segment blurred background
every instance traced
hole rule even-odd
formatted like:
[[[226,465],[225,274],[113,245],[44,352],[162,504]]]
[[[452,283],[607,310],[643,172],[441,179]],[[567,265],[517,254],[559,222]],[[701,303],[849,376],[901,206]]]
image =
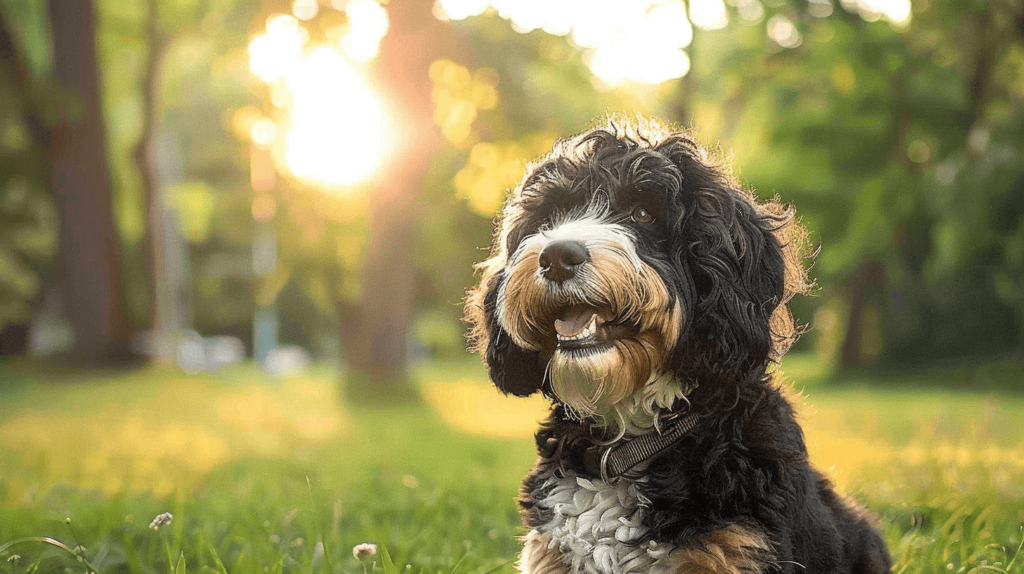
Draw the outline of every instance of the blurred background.
[[[3,0],[0,27],[0,191],[0,353],[111,364],[128,361],[176,362],[191,372],[252,356],[270,371],[316,362],[344,363],[362,385],[403,385],[411,360],[462,356],[461,299],[489,242],[494,215],[526,166],[558,137],[576,133],[610,112],[641,113],[693,128],[758,193],[792,202],[821,249],[813,270],[818,296],[794,303],[797,317],[813,328],[793,352],[812,353],[836,371],[944,368],[980,384],[1021,373],[1024,335],[1024,10],[1019,3],[886,0],[641,0],[626,2],[459,0],[262,0],[149,0],[126,6],[101,0],[65,2]]]
[[[843,472],[907,459],[919,465],[1012,469],[980,478],[1004,514],[998,541],[1020,541],[1022,461],[1024,346],[1024,5],[1018,0],[144,0],[0,0],[0,472],[0,502],[38,509],[60,483],[109,496],[140,491],[192,501],[181,489],[241,480],[227,463],[251,457],[299,465],[283,475],[324,477],[326,500],[373,470],[406,490],[467,477],[506,488],[498,539],[515,527],[510,495],[533,456],[529,437],[543,403],[499,398],[464,344],[461,300],[489,246],[495,215],[531,160],[610,113],[642,114],[691,128],[758,194],[793,203],[820,251],[812,266],[816,295],[792,303],[796,317],[811,327],[781,366],[818,411],[806,414],[812,450],[842,485],[877,484]],[[891,513],[891,544],[919,523],[892,481],[865,494]],[[898,484],[919,490],[923,507],[942,507],[929,488],[960,479],[930,472]],[[412,403],[396,417],[357,406]],[[452,455],[462,462],[443,470],[435,461]],[[390,439],[383,452],[359,441]],[[0,542],[21,531],[0,529]]]

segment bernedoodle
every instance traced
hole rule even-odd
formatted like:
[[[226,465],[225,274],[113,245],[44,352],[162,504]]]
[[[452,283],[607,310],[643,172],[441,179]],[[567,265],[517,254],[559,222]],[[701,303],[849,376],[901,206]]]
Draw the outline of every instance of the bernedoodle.
[[[526,478],[519,499],[527,534],[518,567],[526,574],[727,573],[882,573],[891,571],[891,558],[868,513],[836,493],[828,479],[810,465],[801,429],[773,367],[799,333],[787,305],[792,296],[808,293],[806,234],[789,207],[776,200],[760,200],[744,189],[684,131],[670,129],[648,119],[618,119],[556,144],[551,152],[532,166],[507,201],[479,287],[468,295],[466,310],[473,345],[483,356],[493,382],[501,391],[523,397],[539,391],[552,401],[551,414],[535,435],[540,459]]]

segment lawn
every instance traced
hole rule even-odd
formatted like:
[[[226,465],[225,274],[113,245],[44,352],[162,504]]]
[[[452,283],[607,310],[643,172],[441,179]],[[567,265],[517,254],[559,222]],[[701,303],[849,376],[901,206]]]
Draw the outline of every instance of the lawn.
[[[52,537],[67,546],[67,551],[42,541],[23,541],[0,551],[0,572],[181,572],[362,572],[364,567],[351,553],[355,545],[368,541],[386,547],[401,572],[479,574],[495,569],[511,573],[521,531],[513,500],[521,478],[534,461],[531,431],[545,408],[543,400],[504,398],[490,387],[476,362],[424,363],[416,369],[425,404],[384,410],[345,407],[339,400],[333,371],[321,367],[302,377],[274,380],[250,366],[233,367],[212,375],[186,375],[170,367],[89,373],[31,361],[0,362],[0,547],[23,538]],[[824,370],[806,357],[793,357],[782,366],[794,389],[814,463],[826,470],[840,488],[876,510],[900,572],[1024,572],[1024,556],[1014,562],[1024,520],[1024,398],[967,392],[823,384]],[[149,523],[163,511],[175,518],[157,531]],[[381,569],[381,554],[367,567]]]

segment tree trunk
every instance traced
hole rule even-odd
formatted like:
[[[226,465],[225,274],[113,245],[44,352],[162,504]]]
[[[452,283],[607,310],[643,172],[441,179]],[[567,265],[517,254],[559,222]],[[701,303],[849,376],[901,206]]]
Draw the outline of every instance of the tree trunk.
[[[880,285],[884,282],[884,266],[876,262],[864,262],[847,284],[847,298],[849,310],[844,337],[840,348],[839,367],[843,369],[860,365],[863,361],[862,344],[864,337],[864,320],[867,292],[870,287]]]
[[[122,305],[121,253],[113,215],[111,186],[106,157],[104,126],[102,115],[92,0],[48,0],[48,9],[53,47],[53,69],[55,79],[65,88],[77,95],[77,102],[66,102],[60,111],[58,123],[54,128],[51,150],[51,180],[60,220],[58,262],[58,277],[64,296],[66,310],[75,335],[74,353],[78,358],[92,361],[109,362],[125,358],[129,353],[133,326]]]
[[[369,237],[358,305],[353,322],[341,328],[355,330],[342,338],[352,342],[346,350],[347,366],[346,394],[355,401],[390,402],[414,397],[407,370],[407,338],[416,303],[415,225],[418,213],[417,201],[433,155],[442,147],[441,137],[433,124],[432,86],[428,74],[429,65],[438,58],[454,55],[456,40],[450,23],[438,21],[432,14],[433,0],[404,0],[387,4],[391,28],[382,43],[377,70],[378,83],[395,130],[401,132],[394,138],[396,147],[382,171],[384,175],[371,208]]]
[[[142,80],[142,131],[134,152],[134,159],[140,176],[146,215],[146,223],[143,240],[143,253],[148,280],[150,309],[150,354],[157,359],[168,359],[173,354],[169,348],[170,295],[167,291],[167,279],[164,241],[164,207],[157,167],[157,144],[159,137],[160,111],[160,79],[167,42],[159,30],[158,3],[154,0],[148,0],[145,39],[147,52]]]

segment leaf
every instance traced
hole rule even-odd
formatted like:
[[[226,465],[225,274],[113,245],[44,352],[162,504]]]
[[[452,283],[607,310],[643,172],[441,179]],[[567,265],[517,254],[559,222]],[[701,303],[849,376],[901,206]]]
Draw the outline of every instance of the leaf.
[[[383,574],[399,574],[399,570],[392,560],[385,546],[382,543],[380,546]]]
[[[174,574],[186,574],[186,567],[185,560],[183,552],[180,555],[178,562],[175,568]]]
[[[224,566],[216,550],[212,545],[208,545],[209,551],[214,560],[217,567],[217,571],[223,574],[227,574],[226,568]]]

